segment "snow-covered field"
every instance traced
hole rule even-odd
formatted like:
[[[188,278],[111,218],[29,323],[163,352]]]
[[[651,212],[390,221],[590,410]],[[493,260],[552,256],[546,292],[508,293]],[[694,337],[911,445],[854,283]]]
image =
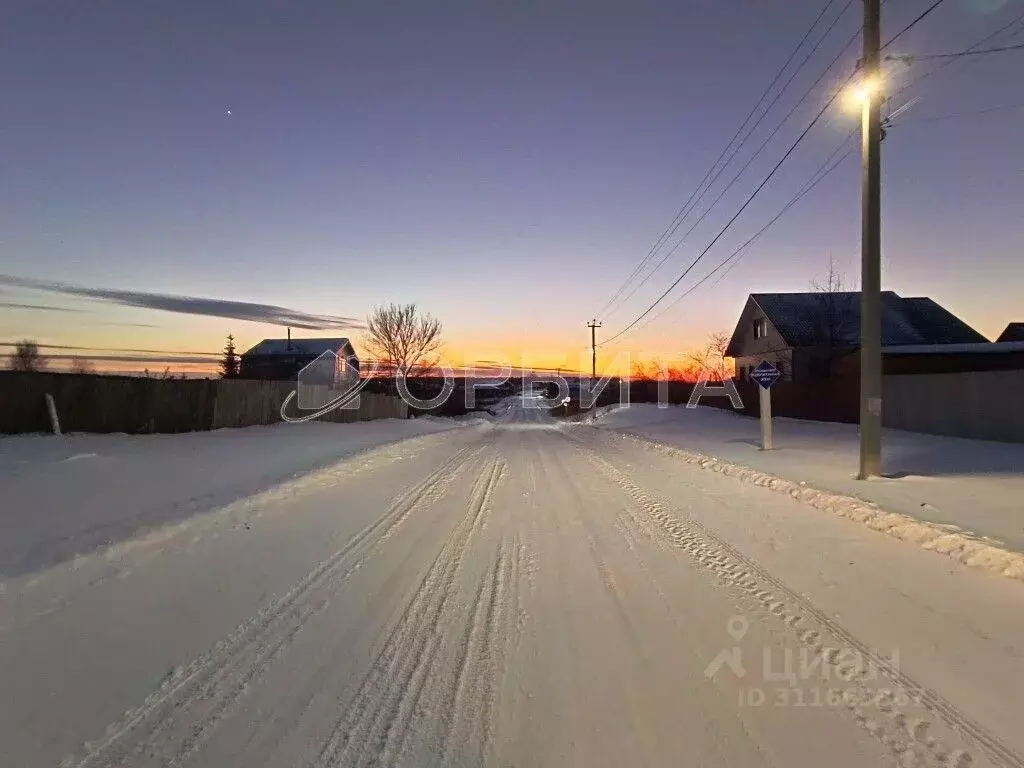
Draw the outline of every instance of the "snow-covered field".
[[[187,436],[82,438],[71,453],[20,438],[0,441],[4,485],[17,481],[2,513],[9,570],[0,590],[0,745],[3,766],[675,766],[1024,766],[1024,588],[912,547],[779,494],[698,468],[612,430],[550,423],[543,411],[515,408],[485,423],[393,423],[390,440],[442,429],[388,445],[357,437],[361,425],[313,425],[306,436],[283,427]],[[63,548],[31,519],[37,511],[77,544]],[[136,511],[172,508],[150,497],[179,498],[178,513]],[[25,555],[36,545],[48,556]]]
[[[883,440],[883,470],[887,476],[866,482],[854,479],[858,464],[859,437],[856,425],[816,422],[779,418],[774,419],[774,449],[761,452],[759,420],[714,408],[672,406],[662,409],[652,404],[634,404],[625,409],[606,408],[587,422],[600,428],[620,431],[733,462],[811,486],[868,500],[883,508],[999,542],[1012,550],[1024,551],[1024,445],[952,438],[885,429]]]
[[[335,463],[345,457],[404,438],[453,429],[456,425],[449,419],[384,420],[343,425],[316,422],[191,433],[141,436],[72,434],[59,439],[40,434],[0,438],[0,481],[6,513],[0,516],[0,579],[44,568],[92,550],[195,515],[273,487],[286,480]]]

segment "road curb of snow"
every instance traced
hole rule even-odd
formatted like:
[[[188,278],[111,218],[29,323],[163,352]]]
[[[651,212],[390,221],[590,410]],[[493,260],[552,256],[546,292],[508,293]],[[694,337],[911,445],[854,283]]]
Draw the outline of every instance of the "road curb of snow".
[[[875,504],[858,498],[810,487],[804,483],[789,480],[748,467],[655,441],[642,435],[624,430],[615,430],[625,438],[659,452],[682,460],[699,468],[721,473],[748,483],[782,493],[811,506],[861,523],[872,529],[917,545],[923,549],[943,554],[967,566],[1024,582],[1024,554],[1003,549],[972,537],[964,533],[951,532],[937,524],[917,519],[905,514],[887,511]]]

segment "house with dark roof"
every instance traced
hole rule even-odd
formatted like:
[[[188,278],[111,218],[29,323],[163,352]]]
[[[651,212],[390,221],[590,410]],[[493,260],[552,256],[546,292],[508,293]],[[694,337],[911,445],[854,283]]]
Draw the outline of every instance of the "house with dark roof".
[[[1024,322],[1010,322],[996,340],[997,343],[1016,342],[1024,342]]]
[[[338,376],[358,374],[360,362],[348,338],[322,338],[292,339],[290,333],[286,339],[264,339],[240,356],[240,377],[252,379],[295,380],[301,370],[330,350],[336,355],[339,367]]]
[[[860,292],[811,292],[807,293],[758,293],[749,295],[726,350],[726,356],[734,359],[738,378],[747,379],[751,370],[764,360],[774,363],[787,379],[797,380],[829,377],[839,372],[851,372],[856,367],[860,336]],[[946,309],[927,297],[902,297],[891,291],[883,291],[882,296],[882,346],[887,353],[903,348],[930,349],[936,353],[945,345],[989,345],[988,340]],[[921,362],[925,357],[919,356],[913,359]]]

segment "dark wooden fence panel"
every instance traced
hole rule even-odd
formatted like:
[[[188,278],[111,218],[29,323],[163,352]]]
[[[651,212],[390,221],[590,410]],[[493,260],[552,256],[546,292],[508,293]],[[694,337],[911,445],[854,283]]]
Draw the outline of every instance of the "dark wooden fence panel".
[[[947,436],[1024,443],[1024,370],[986,370],[966,372],[885,376],[884,381],[883,410],[883,424],[888,427]]]
[[[853,423],[859,422],[859,381],[854,377],[836,377],[831,379],[777,382],[771,389],[772,416],[830,422]],[[740,411],[746,415],[760,417],[759,385],[752,381],[737,381],[736,385],[744,406]],[[700,404],[730,410],[732,406],[727,397],[702,397]]]
[[[0,371],[0,433],[49,432],[50,426],[45,399],[47,392],[54,397],[61,427],[66,432],[126,433],[133,434],[181,432],[271,424],[281,421],[280,406],[295,386],[294,382],[250,380],[168,380],[133,377],[54,373],[28,373]],[[343,423],[384,418],[406,418],[406,405],[398,398],[385,395],[362,393],[359,409],[339,409],[324,415],[320,420]],[[289,406],[288,415],[302,416],[294,401]]]
[[[772,389],[772,412],[774,416],[824,421],[855,423],[859,420],[858,393],[859,383],[855,377],[839,377],[820,381],[786,381],[777,383]],[[737,381],[736,386],[743,402],[741,413],[755,417],[760,416],[758,385],[752,381]],[[659,382],[643,380],[631,382],[629,400],[633,403],[659,403]],[[663,384],[665,402],[674,405],[683,405],[688,402],[695,387],[694,383],[673,381]],[[704,394],[699,405],[724,409],[733,409],[732,403],[725,394],[715,395]],[[618,389],[609,387],[598,402],[597,407],[617,402]],[[552,412],[556,415],[572,416],[580,412],[578,403],[570,403],[569,408],[562,407]],[[720,382],[709,382],[709,387],[721,386]]]

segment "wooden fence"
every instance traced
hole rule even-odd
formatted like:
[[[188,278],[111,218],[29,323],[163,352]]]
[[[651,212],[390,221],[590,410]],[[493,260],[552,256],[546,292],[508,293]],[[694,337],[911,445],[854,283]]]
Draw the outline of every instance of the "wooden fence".
[[[884,376],[883,423],[887,427],[947,436],[1024,443],[1024,370],[987,370],[966,372]]]
[[[836,377],[831,379],[816,381],[779,381],[772,389],[772,411],[774,416],[835,422],[856,423],[859,418],[858,397],[859,383],[855,377]],[[743,402],[743,408],[737,410],[746,415],[755,417],[760,416],[758,386],[754,381],[737,381],[736,386]],[[639,380],[630,383],[630,403],[659,403],[659,383],[655,381]],[[695,385],[689,382],[673,381],[660,385],[665,388],[663,401],[673,405],[683,405],[688,402]],[[730,399],[724,394],[704,394],[700,400],[700,405],[725,409],[733,408]],[[608,387],[599,399],[595,408],[618,401],[618,388]],[[579,403],[573,402],[567,406],[560,406],[551,412],[557,416],[572,416],[580,413]],[[709,382],[709,387],[721,387],[721,383]]]
[[[0,433],[48,432],[50,428],[45,399],[46,394],[53,395],[62,430],[71,432],[122,433],[135,434],[184,432],[279,423],[281,403],[295,387],[294,382],[250,380],[168,380],[133,377],[54,373],[27,373],[0,371]],[[407,418],[407,408],[402,399],[386,395],[361,393],[359,409],[338,409],[318,418],[323,421],[350,422],[386,418]],[[289,415],[300,416],[304,414],[292,400],[287,411]]]
[[[168,380],[133,377],[0,371],[0,433],[49,432],[50,426],[44,395],[52,394],[63,431],[74,432],[119,432],[131,434],[182,432],[279,423],[281,404],[295,386],[293,382],[250,380]],[[1020,393],[1024,387],[1024,371],[986,371],[948,374],[886,375],[883,419],[886,426],[920,432],[995,440],[1024,441],[1024,415]],[[772,407],[774,416],[852,423],[858,423],[858,382],[855,377],[843,376],[821,381],[779,382],[772,389]],[[337,409],[319,418],[323,421],[344,422],[407,417],[409,409],[401,399],[387,394],[362,392],[359,409]],[[633,381],[629,398],[634,403],[658,401],[658,382]],[[758,416],[757,384],[747,380],[736,383],[744,403],[743,414]],[[668,403],[685,405],[694,387],[689,382],[668,382]],[[727,397],[703,397],[700,402],[707,407],[732,408]],[[552,410],[555,416],[572,417],[580,412],[576,401]],[[598,406],[618,401],[618,387],[609,386],[598,400]],[[303,416],[294,399],[287,410],[290,415]],[[466,410],[460,399],[454,398],[447,407],[457,406]]]

